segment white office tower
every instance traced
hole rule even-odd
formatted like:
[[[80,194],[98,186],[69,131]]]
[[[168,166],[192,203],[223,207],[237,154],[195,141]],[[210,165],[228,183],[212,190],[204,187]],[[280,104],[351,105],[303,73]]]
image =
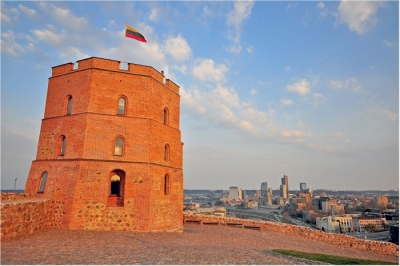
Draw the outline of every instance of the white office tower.
[[[229,187],[229,198],[234,200],[238,200],[239,198],[239,192],[238,187]]]

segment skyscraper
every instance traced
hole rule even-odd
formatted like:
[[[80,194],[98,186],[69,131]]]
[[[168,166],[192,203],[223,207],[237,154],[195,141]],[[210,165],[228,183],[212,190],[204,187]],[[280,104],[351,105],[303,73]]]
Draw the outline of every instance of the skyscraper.
[[[229,187],[229,198],[231,199],[238,200],[239,196],[239,194],[238,187]]]
[[[268,196],[268,182],[264,182],[262,183],[261,184],[261,195],[260,202],[262,206],[265,206],[267,204]]]
[[[300,193],[306,193],[306,183],[300,183]]]
[[[288,184],[288,177],[289,176],[285,175],[284,176],[281,180],[282,185],[280,187],[281,193],[281,197],[286,198],[288,198],[289,193],[288,192],[289,189]]]

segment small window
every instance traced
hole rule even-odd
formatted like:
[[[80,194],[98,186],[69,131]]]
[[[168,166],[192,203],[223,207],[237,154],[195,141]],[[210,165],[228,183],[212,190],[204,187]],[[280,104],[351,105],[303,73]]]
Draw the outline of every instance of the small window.
[[[118,109],[117,114],[120,115],[125,115],[125,113],[126,99],[122,97],[120,99],[119,97],[118,104]]]
[[[48,174],[47,172],[44,172],[42,175],[40,182],[39,189],[38,193],[44,193],[45,188]]]
[[[164,148],[164,159],[165,161],[169,161],[169,146],[167,143]]]
[[[163,112],[163,123],[166,125],[168,125],[168,110],[166,107]]]
[[[65,136],[61,136],[61,141],[60,152],[60,156],[64,156],[65,152],[66,144],[66,138]]]
[[[72,108],[73,100],[72,96],[69,96],[67,102],[67,113],[65,114],[70,115],[72,112]]]
[[[121,156],[122,156],[123,144],[123,139],[119,137],[117,138],[116,138],[115,142],[114,155]]]
[[[169,180],[169,175],[165,175],[164,178],[164,194],[167,195],[169,194],[170,187]]]

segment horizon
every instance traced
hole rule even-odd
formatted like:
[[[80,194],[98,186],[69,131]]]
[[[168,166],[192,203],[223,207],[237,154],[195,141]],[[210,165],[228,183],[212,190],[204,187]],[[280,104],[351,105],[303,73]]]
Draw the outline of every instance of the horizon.
[[[2,99],[2,150],[1,187],[13,188],[16,177],[17,184],[25,184],[31,163],[36,157],[41,121],[44,111],[48,82],[52,67],[94,56],[120,61],[124,41],[124,61],[153,67],[180,86],[181,112],[180,129],[182,134],[184,187],[213,189],[213,187],[259,187],[263,181],[271,187],[279,187],[281,178],[284,174],[289,176],[289,186],[305,182],[309,188],[320,187],[338,190],[399,190],[399,5],[398,1],[376,2],[342,1],[288,2],[275,1],[197,2],[22,2],[2,1],[1,62],[3,66],[1,75]],[[125,22],[146,38],[147,44],[124,37]]]

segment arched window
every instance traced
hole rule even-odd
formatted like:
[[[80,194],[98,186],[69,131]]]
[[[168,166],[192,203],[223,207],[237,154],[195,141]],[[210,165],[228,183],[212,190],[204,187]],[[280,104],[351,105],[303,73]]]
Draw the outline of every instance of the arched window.
[[[38,193],[44,193],[45,188],[48,175],[48,173],[46,172],[44,172],[41,177],[41,180],[40,181]]]
[[[64,156],[66,147],[66,138],[63,134],[63,136],[61,136],[60,151],[60,156]]]
[[[126,101],[126,99],[124,97],[120,97],[118,100],[118,109],[117,114],[120,115],[125,115]]]
[[[169,123],[168,118],[168,110],[166,107],[163,112],[163,123],[166,125],[168,125],[168,121]]]
[[[67,110],[66,114],[69,115],[72,113],[72,109],[73,99],[71,95],[70,94],[67,98]]]
[[[170,151],[169,146],[167,143],[164,147],[164,159],[165,161],[169,161],[169,149]]]
[[[110,174],[110,185],[109,189],[110,193],[108,197],[108,200],[107,205],[109,206],[118,207],[122,207],[124,204],[124,191],[125,177],[125,173],[124,171],[119,169],[114,169]]]
[[[114,155],[121,156],[122,156],[123,148],[123,139],[121,137],[117,137],[115,140]]]
[[[169,195],[170,191],[170,185],[169,176],[167,173],[164,177],[164,193],[165,195]]]

